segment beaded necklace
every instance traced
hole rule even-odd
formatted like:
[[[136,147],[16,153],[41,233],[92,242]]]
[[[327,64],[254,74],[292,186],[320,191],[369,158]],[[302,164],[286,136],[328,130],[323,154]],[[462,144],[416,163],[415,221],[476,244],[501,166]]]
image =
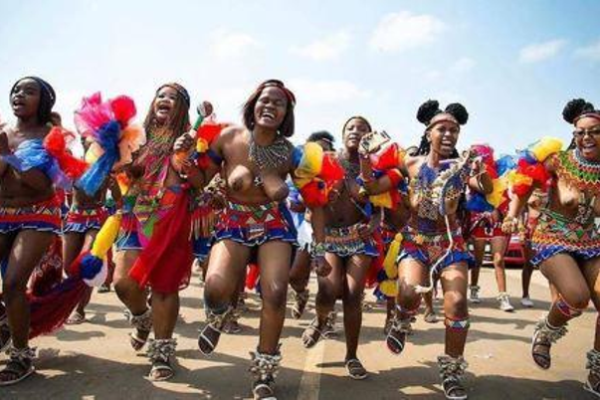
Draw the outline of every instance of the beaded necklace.
[[[289,161],[291,152],[293,149],[293,145],[281,135],[277,135],[274,141],[270,144],[266,146],[261,146],[256,143],[254,136],[254,132],[251,132],[249,151],[249,158],[257,167],[260,173],[266,170],[278,170]]]
[[[600,189],[600,162],[592,162],[584,159],[579,150],[576,149],[572,151],[563,151],[558,153],[558,158],[557,175],[564,179],[567,183],[583,191],[591,190],[597,193]]]

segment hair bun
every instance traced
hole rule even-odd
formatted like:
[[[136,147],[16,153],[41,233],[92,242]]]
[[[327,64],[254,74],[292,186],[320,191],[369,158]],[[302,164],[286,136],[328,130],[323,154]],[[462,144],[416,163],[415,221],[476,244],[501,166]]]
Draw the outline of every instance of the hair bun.
[[[573,124],[577,118],[581,115],[585,113],[594,111],[594,106],[590,103],[583,99],[579,98],[580,99],[573,99],[566,104],[563,110],[563,119],[569,123]]]
[[[446,106],[445,112],[452,115],[457,121],[460,125],[464,125],[468,121],[469,115],[466,109],[462,104],[458,103],[453,103]]]
[[[439,102],[435,100],[428,100],[420,106],[417,113],[417,117],[418,121],[428,126],[430,122],[435,115],[441,112],[439,108]]]

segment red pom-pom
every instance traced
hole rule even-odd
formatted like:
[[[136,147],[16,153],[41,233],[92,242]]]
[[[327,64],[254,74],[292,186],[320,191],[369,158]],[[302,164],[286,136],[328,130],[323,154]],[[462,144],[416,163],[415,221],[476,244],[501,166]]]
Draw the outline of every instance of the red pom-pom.
[[[65,174],[68,177],[73,180],[78,178],[84,173],[87,168],[87,164],[83,161],[72,156],[66,146],[66,136],[72,136],[72,134],[57,127],[53,127],[44,140],[44,147],[52,157],[56,159],[59,164],[60,168]]]
[[[211,121],[207,121],[200,126],[197,131],[197,137],[205,140],[209,146],[220,134],[224,129],[231,124],[225,123],[216,123]]]
[[[344,178],[345,173],[342,167],[338,161],[336,157],[331,154],[326,154],[323,159],[322,169],[319,177],[329,184],[332,184]]]
[[[315,180],[313,180],[301,188],[300,191],[305,205],[311,208],[317,207],[321,207],[327,204],[328,197],[326,188],[322,184],[322,182]]]
[[[403,177],[402,174],[399,169],[395,168],[394,169],[390,169],[386,171],[385,172],[386,175],[390,180],[394,189],[397,188]],[[392,190],[395,191],[397,190]]]
[[[128,125],[129,121],[136,115],[136,109],[134,100],[127,96],[123,95],[115,98],[110,101],[111,107],[115,118],[120,124],[122,128]]]
[[[381,171],[393,168],[397,168],[400,163],[398,145],[394,142],[382,151],[376,155],[375,154],[375,159],[373,164],[373,168]]]

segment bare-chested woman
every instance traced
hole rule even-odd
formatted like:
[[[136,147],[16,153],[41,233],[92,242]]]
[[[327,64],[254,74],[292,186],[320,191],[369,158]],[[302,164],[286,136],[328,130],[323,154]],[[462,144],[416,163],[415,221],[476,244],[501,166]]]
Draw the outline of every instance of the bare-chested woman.
[[[330,274],[318,278],[319,287],[316,300],[317,316],[303,334],[304,347],[313,347],[323,336],[328,323],[328,317],[333,308],[338,297],[342,298],[344,313],[344,323],[346,339],[346,348],[345,363],[349,376],[354,379],[364,379],[369,375],[358,358],[357,351],[362,320],[362,298],[367,275],[374,257],[379,254],[372,237],[375,230],[379,227],[381,214],[373,211],[371,206],[360,193],[360,187],[357,181],[360,173],[359,146],[362,136],[371,131],[371,126],[364,117],[352,117],[344,124],[343,131],[344,148],[339,152],[338,159],[345,171],[345,179],[340,187],[338,197],[329,203],[325,210],[325,223],[326,231],[325,246],[327,263],[332,267]]]
[[[211,250],[204,291],[207,321],[198,338],[199,349],[205,354],[211,354],[217,346],[223,327],[232,309],[231,299],[239,287],[239,283],[250,260],[255,260],[260,267],[260,279],[263,302],[257,350],[252,353],[252,365],[250,370],[254,375],[253,394],[256,399],[274,398],[274,382],[281,358],[279,341],[285,316],[286,298],[293,243],[296,239],[296,233],[285,203],[289,191],[284,179],[293,171],[292,159],[293,145],[286,139],[294,133],[294,114],[295,98],[281,81],[270,80],[261,84],[249,98],[243,109],[244,127],[231,127],[224,130],[211,147],[209,154],[214,163],[205,171],[189,171],[189,180],[194,186],[201,187],[211,180],[215,173],[220,172],[226,183],[225,192],[227,203],[221,214],[215,230],[216,241]],[[316,208],[313,212],[313,223],[317,244],[322,240],[323,228],[314,225],[323,220]],[[192,139],[184,136],[175,146],[179,150],[191,147]]]
[[[582,314],[591,299],[596,309],[600,310],[599,274],[600,270],[600,237],[594,221],[600,214],[600,202],[598,198],[600,191],[600,111],[583,99],[576,99],[568,103],[563,110],[563,117],[569,123],[574,125],[573,140],[570,147],[565,151],[545,147],[546,141],[541,141],[526,155],[528,164],[541,166],[546,173],[541,173],[539,168],[530,167],[526,170],[518,169],[535,184],[518,184],[512,189],[516,194],[503,227],[506,231],[513,231],[516,227],[517,217],[524,207],[535,186],[545,187],[549,178],[551,183],[546,204],[542,205],[531,241],[535,255],[531,261],[534,266],[539,265],[542,272],[559,294],[553,302],[549,312],[536,326],[532,342],[532,358],[541,369],[549,369],[551,365],[551,345],[566,334],[568,321]],[[600,325],[596,324],[594,347],[587,354],[587,367],[590,371],[584,389],[600,397]],[[529,173],[537,170],[537,175]]]

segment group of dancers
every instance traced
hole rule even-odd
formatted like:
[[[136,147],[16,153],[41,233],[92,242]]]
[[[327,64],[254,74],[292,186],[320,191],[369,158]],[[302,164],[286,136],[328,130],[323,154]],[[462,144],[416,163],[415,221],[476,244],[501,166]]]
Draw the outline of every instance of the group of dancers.
[[[520,234],[530,261],[524,271],[523,306],[532,306],[528,290],[532,267],[539,267],[552,288],[552,308],[534,328],[531,352],[534,363],[545,370],[551,367],[551,346],[566,333],[569,320],[582,314],[590,300],[599,308],[600,237],[594,219],[600,215],[600,110],[581,98],[568,102],[562,114],[573,130],[573,141],[564,150],[561,140],[545,137],[516,155],[496,158],[490,146],[475,145],[460,153],[457,144],[469,116],[465,106],[455,103],[443,108],[433,99],[420,105],[416,118],[425,126],[418,146],[409,147],[405,138],[395,138],[374,129],[366,117],[352,116],[343,124],[339,149],[329,132],[316,132],[303,145],[293,146],[295,95],[278,79],[262,82],[243,105],[241,125],[218,122],[209,102],[200,104],[196,123],[190,123],[190,95],[183,86],[171,82],[158,87],[141,128],[132,122],[137,112],[133,100],[125,95],[106,100],[98,93],[85,98],[75,114],[76,135],[62,128],[59,116],[52,110],[57,95],[50,84],[37,76],[19,79],[9,92],[15,125],[0,124],[0,251],[2,279],[0,310],[0,347],[7,350],[8,360],[0,373],[0,387],[16,383],[32,374],[35,354],[28,340],[84,319],[93,286],[113,285],[132,326],[129,343],[136,352],[146,347],[151,367],[147,377],[155,382],[172,378],[180,291],[188,287],[194,261],[203,267],[205,321],[198,336],[198,349],[205,355],[216,351],[222,332],[236,332],[246,274],[254,275],[262,303],[258,344],[251,354],[252,393],[255,399],[276,399],[274,382],[281,364],[280,338],[285,319],[288,284],[293,288],[293,318],[301,318],[309,298],[308,281],[312,270],[317,274],[316,315],[301,337],[306,349],[331,334],[335,302],[341,298],[346,346],[345,365],[350,378],[363,379],[369,376],[358,355],[364,292],[370,286],[388,306],[384,330],[386,347],[397,356],[403,352],[423,298],[428,322],[436,321],[431,295],[441,284],[446,346],[437,360],[444,394],[449,399],[466,399],[468,393],[461,380],[468,365],[463,356],[470,322],[467,301],[479,302],[478,269],[473,268],[469,286],[469,268],[481,264],[486,241],[490,240],[502,311],[513,311],[506,291],[503,258],[510,235]],[[583,388],[600,397],[600,330],[597,325],[594,345],[587,354],[589,374]],[[82,160],[73,156],[68,144],[80,136],[86,154]]]

